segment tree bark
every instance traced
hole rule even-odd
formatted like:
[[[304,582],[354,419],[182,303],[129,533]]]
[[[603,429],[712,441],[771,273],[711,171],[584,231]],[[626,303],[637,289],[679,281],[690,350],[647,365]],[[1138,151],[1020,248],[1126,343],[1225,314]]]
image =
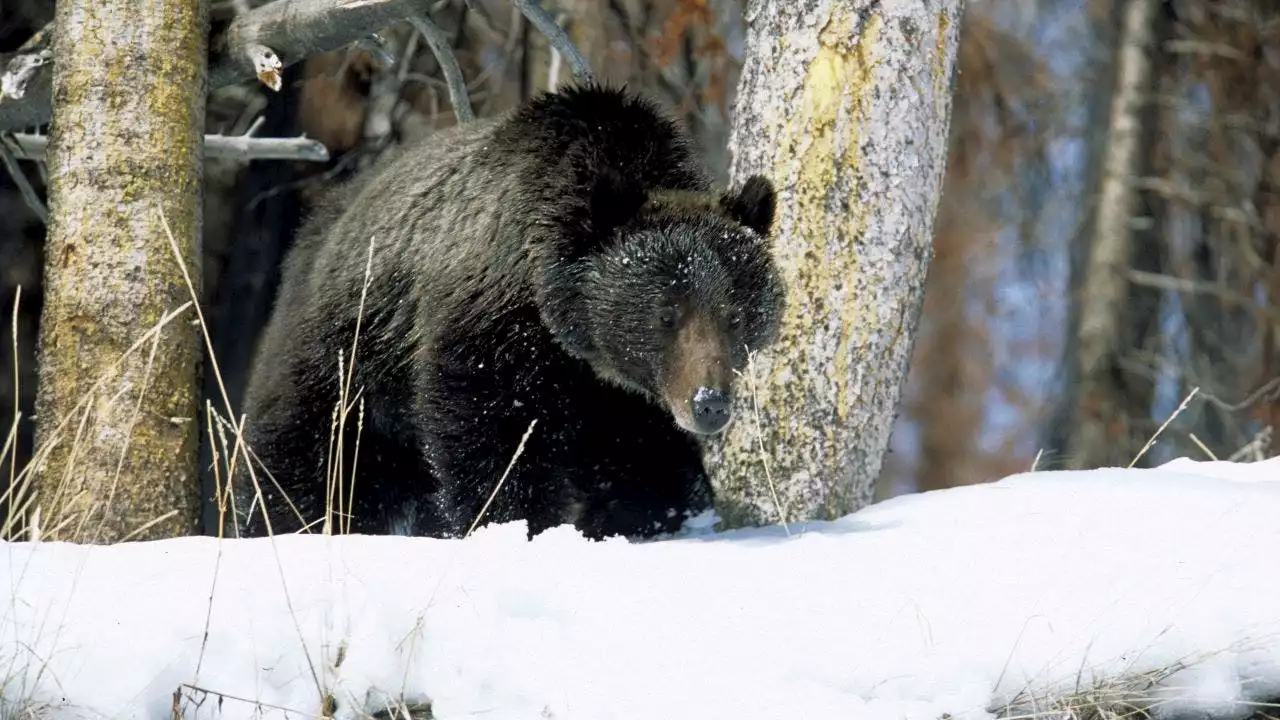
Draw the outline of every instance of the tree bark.
[[[707,448],[720,501],[719,513],[727,525],[832,518],[869,504],[887,447],[919,318],[947,152],[952,80],[964,0],[882,2],[878,0],[753,0],[744,8],[748,48],[733,112],[731,182],[759,172],[771,178],[779,190],[774,249],[788,287],[788,306],[778,343],[758,358],[739,381],[734,422],[724,437]]]
[[[168,537],[194,532],[199,514],[196,470],[199,337],[190,312],[169,323],[130,354],[126,352],[167,315],[191,299],[158,213],[163,212],[194,283],[199,281],[204,110],[206,97],[208,0],[61,0],[57,5],[52,127],[48,151],[50,216],[45,265],[45,296],[40,335],[36,484],[41,534],[46,539],[101,542]]]
[[[1148,403],[1145,412],[1150,414],[1151,393],[1140,387],[1128,389],[1120,357],[1132,344],[1151,310],[1147,292],[1139,307],[1126,276],[1137,251],[1151,248],[1137,245],[1133,221],[1142,201],[1136,186],[1147,154],[1144,114],[1155,78],[1151,56],[1158,0],[1128,0],[1122,11],[1115,80],[1093,233],[1079,290],[1075,358],[1078,383],[1065,455],[1065,467],[1076,468],[1127,464],[1131,454],[1131,420],[1137,416],[1141,397]],[[1148,251],[1137,256],[1140,262],[1150,264]],[[1142,385],[1142,378],[1129,378]]]

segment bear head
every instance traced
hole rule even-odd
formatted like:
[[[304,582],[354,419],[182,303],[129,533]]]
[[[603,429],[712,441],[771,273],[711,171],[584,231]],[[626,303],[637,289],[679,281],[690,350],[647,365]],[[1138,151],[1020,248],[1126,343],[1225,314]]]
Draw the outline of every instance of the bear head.
[[[643,394],[666,407],[682,429],[700,435],[718,434],[729,425],[735,373],[743,371],[750,353],[770,345],[776,338],[785,303],[784,285],[770,251],[770,232],[775,210],[775,191],[768,180],[758,175],[725,192],[657,190],[647,194],[643,203],[614,227],[607,241],[579,261],[576,290],[582,339],[580,354],[602,379]]]

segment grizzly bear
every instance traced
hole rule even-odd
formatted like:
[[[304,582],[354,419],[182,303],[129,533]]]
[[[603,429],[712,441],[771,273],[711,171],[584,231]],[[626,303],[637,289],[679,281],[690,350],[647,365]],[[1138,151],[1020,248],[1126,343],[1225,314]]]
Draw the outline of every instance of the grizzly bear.
[[[257,471],[261,496],[238,477],[238,511],[258,501],[240,534],[264,534],[263,509],[274,533],[296,531],[323,518],[327,505],[350,515],[349,531],[454,537],[465,534],[485,506],[484,523],[526,520],[529,536],[567,522],[592,539],[618,535],[640,538],[678,531],[686,518],[712,507],[713,495],[697,437],[721,432],[730,421],[733,380],[750,352],[770,345],[776,336],[786,296],[768,241],[776,193],[767,179],[753,175],[735,189],[713,190],[685,133],[650,101],[629,91],[591,84],[542,95],[501,116],[460,125],[407,148],[393,161],[342,189],[308,220],[283,265],[280,294],[257,349],[246,393],[246,442],[270,474]],[[344,442],[344,488],[336,492],[328,484],[340,356],[352,378]],[[494,494],[527,430],[527,443]],[[359,323],[354,368],[348,367]]]

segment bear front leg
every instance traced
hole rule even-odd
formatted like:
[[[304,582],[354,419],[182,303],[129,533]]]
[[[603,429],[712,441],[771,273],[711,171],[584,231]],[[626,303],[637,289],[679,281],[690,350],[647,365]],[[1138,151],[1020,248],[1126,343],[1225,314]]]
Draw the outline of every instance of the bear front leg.
[[[705,471],[700,447],[693,436],[677,427],[667,410],[629,394],[610,398],[615,407],[626,407],[625,415],[611,423],[595,423],[588,451],[576,461],[598,469],[593,475],[579,480],[583,491],[582,513],[576,524],[586,536],[594,538],[617,536],[645,538],[678,532],[686,518],[697,515],[713,506],[714,495],[709,477]]]

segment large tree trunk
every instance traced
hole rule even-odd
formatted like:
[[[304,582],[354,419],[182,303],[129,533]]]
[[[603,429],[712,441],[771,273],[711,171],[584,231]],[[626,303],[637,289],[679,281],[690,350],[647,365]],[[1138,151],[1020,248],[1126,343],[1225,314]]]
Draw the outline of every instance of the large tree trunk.
[[[40,382],[37,401],[37,501],[43,538],[107,542],[186,535],[196,529],[198,502],[196,471],[199,335],[190,310],[145,341],[143,335],[191,298],[158,213],[163,212],[194,282],[198,282],[208,18],[208,0],[60,0],[57,6],[51,139],[48,153],[51,215],[45,262],[45,299],[40,337]]]
[[[788,307],[778,344],[759,357],[738,386],[735,421],[724,439],[709,448],[713,476],[721,499],[720,514],[728,525],[836,517],[868,504],[888,445],[920,311],[946,157],[951,105],[951,85],[964,0],[884,2],[869,0],[753,0],[746,5],[747,51],[734,109],[731,178],[739,180],[754,172],[768,175],[780,189],[774,248],[788,286]]]
[[[1065,465],[1072,468],[1123,465],[1133,460],[1154,399],[1154,387],[1149,378],[1125,369],[1123,359],[1152,334],[1159,308],[1159,296],[1152,289],[1131,287],[1127,274],[1135,264],[1148,273],[1159,267],[1159,248],[1148,235],[1136,233],[1133,220],[1143,208],[1138,184],[1155,138],[1149,131],[1152,122],[1150,97],[1155,81],[1152,58],[1158,0],[1127,0],[1122,11],[1114,90],[1093,231],[1079,291],[1074,363],[1078,380],[1065,448]]]

